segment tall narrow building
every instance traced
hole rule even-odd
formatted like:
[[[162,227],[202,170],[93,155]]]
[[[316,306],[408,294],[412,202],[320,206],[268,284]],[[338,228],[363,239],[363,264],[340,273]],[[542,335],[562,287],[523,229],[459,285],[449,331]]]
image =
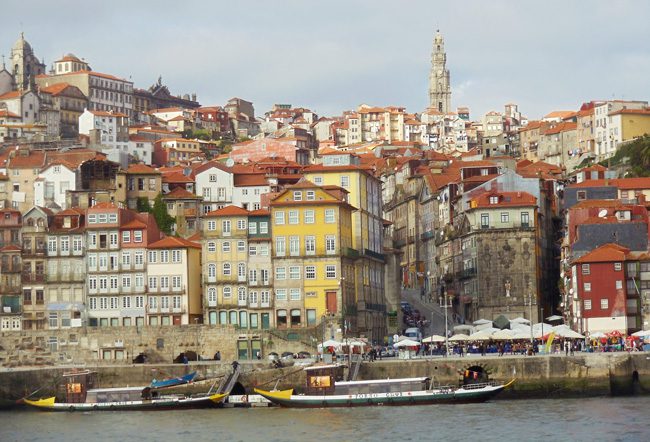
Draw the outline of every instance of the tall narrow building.
[[[431,59],[431,69],[429,79],[429,107],[445,114],[449,112],[451,108],[450,101],[451,95],[449,70],[446,67],[446,54],[444,48],[444,40],[438,29],[434,38]]]
[[[14,45],[11,52],[11,60],[15,85],[16,89],[22,91],[27,90],[34,86],[36,76],[45,73],[45,64],[40,61],[34,54],[32,47],[24,38],[23,32]]]

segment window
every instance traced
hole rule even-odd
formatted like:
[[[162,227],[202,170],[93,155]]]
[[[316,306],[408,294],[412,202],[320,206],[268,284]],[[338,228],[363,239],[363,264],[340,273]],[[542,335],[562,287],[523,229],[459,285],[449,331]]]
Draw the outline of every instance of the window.
[[[327,235],[329,236],[326,236],[326,254],[335,254],[336,252],[336,240],[335,236],[331,235]]]
[[[123,275],[122,278],[122,287],[125,289],[129,289],[131,286],[131,276],[129,275]]]
[[[587,310],[591,310],[592,308],[592,304],[591,300],[587,299],[585,299],[584,302],[584,309]]]
[[[239,287],[238,288],[238,302],[241,304],[245,305],[247,300],[247,297],[246,288],[241,286]]]
[[[587,195],[586,191],[577,191],[576,195],[577,201],[582,201],[587,199]]]
[[[293,301],[299,301],[301,298],[301,290],[297,288],[294,288],[290,289],[290,300]]]
[[[216,221],[212,220],[209,220],[207,224],[207,227],[209,231],[215,231],[216,229]]]
[[[262,234],[267,234],[268,232],[268,222],[260,222],[259,225],[259,233]]]
[[[257,234],[257,223],[255,222],[249,222],[248,227],[249,234],[253,235],[256,234]]]
[[[97,308],[97,298],[93,297],[91,297],[90,299],[89,297],[90,307],[88,307],[92,310],[96,310]]]
[[[276,245],[275,243],[276,248],[275,255],[278,256],[285,256],[286,252],[286,238],[284,237],[277,237],[276,240]]]
[[[57,250],[57,242],[56,238],[50,237],[48,240],[48,253],[55,253]]]
[[[252,245],[249,245],[249,256],[256,256],[257,254],[257,247]]]
[[[245,241],[238,241],[237,244],[237,248],[238,252],[245,252],[246,250],[246,245]]]
[[[246,276],[246,264],[244,263],[238,263],[238,270],[237,268],[238,274],[238,278],[241,280],[245,280]]]
[[[623,281],[621,280],[616,280],[615,284],[615,288],[618,290],[622,289],[623,287]]]
[[[527,212],[521,212],[521,223],[522,227],[529,227],[529,213]]]
[[[141,251],[137,252],[135,252],[134,258],[136,267],[138,265],[142,266],[143,265],[144,257],[144,253]]]
[[[349,176],[341,176],[340,179],[340,183],[341,187],[345,188],[349,187]]]
[[[216,306],[217,299],[216,296],[216,288],[212,287],[211,287],[209,288],[208,289],[208,300],[209,306]]]
[[[508,223],[509,221],[509,214],[506,212],[502,212],[500,215],[501,219],[501,223]]]
[[[618,262],[614,263],[614,270],[617,271],[621,271],[622,269],[622,263]]]
[[[489,214],[481,214],[481,228],[489,228]]]
[[[296,201],[302,201],[302,191],[293,191],[293,200]]]
[[[169,263],[169,251],[167,250],[161,250],[160,253],[160,262],[163,263]]]
[[[307,224],[313,224],[314,222],[315,215],[314,214],[314,210],[305,210],[304,215],[304,223]]]
[[[116,276],[111,276],[110,279],[110,288],[113,289],[117,289],[118,287],[118,277]]]
[[[131,232],[129,231],[123,231],[122,234],[122,242],[125,243],[129,243],[131,238]]]
[[[241,219],[237,221],[237,229],[240,230],[246,230],[246,220],[243,220]]]
[[[489,204],[498,204],[499,200],[498,196],[490,196],[489,199]]]
[[[335,210],[333,209],[326,209],[325,212],[325,223],[335,223]]]
[[[65,236],[62,236],[61,239],[60,248],[61,252],[69,252],[69,237]]]
[[[289,269],[289,278],[292,279],[300,279],[300,266],[290,266]]]
[[[591,292],[591,283],[584,283],[583,288],[584,286],[584,291],[587,292]]]
[[[299,237],[297,236],[291,236],[289,239],[290,252],[290,256],[298,256],[300,253],[300,244]]]
[[[216,243],[213,241],[209,241],[207,244],[207,251],[210,252],[216,252]]]
[[[149,277],[148,279],[148,283],[149,289],[156,289],[157,287],[157,283],[158,281],[156,277]]]
[[[160,279],[160,286],[161,290],[169,290],[169,277],[167,276],[161,276]]]
[[[315,237],[313,236],[306,236],[305,239],[305,251],[306,255],[314,255],[315,253]]]
[[[287,299],[287,293],[286,289],[277,289],[275,292],[276,296],[276,300],[281,301],[286,301]]]
[[[228,241],[224,241],[222,244],[222,252],[227,253],[229,253],[231,250],[231,243]]]
[[[249,269],[249,283],[252,284],[256,284],[257,282],[257,270],[255,269]]]
[[[142,241],[142,231],[140,230],[135,230],[133,233],[133,241],[137,243],[143,242]]]
[[[334,265],[327,265],[326,268],[326,278],[331,279],[336,278],[336,266]]]
[[[585,275],[589,275],[590,273],[590,264],[582,264],[582,274]]]
[[[180,289],[181,287],[181,276],[173,276],[172,279],[172,287],[175,289]]]
[[[294,225],[299,224],[299,212],[296,210],[290,210],[288,214],[288,223]]]
[[[285,223],[285,213],[282,211],[276,211],[275,214],[274,218],[275,220],[275,225],[284,225]],[[261,230],[260,233],[262,233]]]
[[[230,276],[231,274],[231,264],[229,263],[223,263],[222,268],[222,272],[223,276]]]
[[[223,220],[222,223],[222,234],[225,235],[230,235],[231,231],[231,224],[230,220]]]
[[[123,296],[125,297],[122,297],[122,308],[126,309],[131,308],[131,297],[127,296]]]
[[[315,200],[315,191],[311,190],[307,190],[309,191],[306,191],[306,200],[311,201]]]
[[[606,298],[601,298],[600,302],[601,306],[601,309],[608,309],[608,299]]]
[[[316,279],[316,267],[314,266],[305,266],[305,279]]]
[[[157,252],[155,251],[149,251],[148,254],[148,261],[151,265],[151,263],[156,263],[157,261]]]
[[[323,183],[323,178],[320,176],[314,176],[313,179],[313,183],[317,185],[322,185]]]
[[[286,268],[284,267],[276,267],[275,272],[275,279],[278,280],[285,280],[286,278]]]

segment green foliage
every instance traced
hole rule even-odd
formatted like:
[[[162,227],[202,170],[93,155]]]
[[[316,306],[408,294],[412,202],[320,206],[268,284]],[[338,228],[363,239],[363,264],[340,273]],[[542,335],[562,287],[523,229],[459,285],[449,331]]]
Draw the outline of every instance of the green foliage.
[[[613,157],[607,161],[600,164],[611,167],[622,166],[627,166],[626,177],[646,177],[650,176],[650,136],[646,134],[645,135],[631,142],[621,146]]]
[[[145,197],[138,197],[137,202],[137,211],[141,213],[144,212],[150,213],[152,212],[152,208],[149,202],[149,199]]]
[[[154,201],[153,210],[153,214],[159,228],[163,232],[168,235],[172,235],[172,229],[174,225],[175,221],[174,217],[173,217],[168,214],[166,205],[162,198],[162,194],[158,194]]]

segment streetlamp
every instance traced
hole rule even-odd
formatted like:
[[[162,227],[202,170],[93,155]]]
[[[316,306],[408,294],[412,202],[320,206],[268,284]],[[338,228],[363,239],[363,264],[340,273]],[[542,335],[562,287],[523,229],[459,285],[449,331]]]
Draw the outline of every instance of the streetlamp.
[[[530,335],[531,351],[532,349],[534,344],[533,327],[532,329],[533,323],[533,302],[532,293],[530,289],[530,283],[528,289],[528,293],[529,309],[530,331]]]

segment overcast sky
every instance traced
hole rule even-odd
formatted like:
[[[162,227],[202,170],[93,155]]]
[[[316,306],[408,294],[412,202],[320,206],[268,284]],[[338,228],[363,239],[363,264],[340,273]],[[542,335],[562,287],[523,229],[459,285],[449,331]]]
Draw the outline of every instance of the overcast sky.
[[[585,100],[619,98],[648,100],[650,96],[650,46],[648,22],[650,1],[435,1],[431,0],[251,1],[121,1],[28,0],[9,2],[1,1],[0,52],[7,55],[22,30],[39,58],[44,57],[49,68],[54,60],[70,52],[89,61],[93,70],[133,79],[136,87],[147,88],[161,75],[173,94],[195,92],[203,105],[223,104],[234,95],[254,102],[257,115],[279,102],[310,108],[321,115],[335,115],[364,103],[378,106],[403,105],[411,112],[420,112],[428,105],[428,78],[432,40],[437,27],[444,35],[452,86],[452,107],[469,106],[473,120],[489,110],[503,110],[503,104],[514,101],[528,118],[538,118],[552,110],[575,109]]]

